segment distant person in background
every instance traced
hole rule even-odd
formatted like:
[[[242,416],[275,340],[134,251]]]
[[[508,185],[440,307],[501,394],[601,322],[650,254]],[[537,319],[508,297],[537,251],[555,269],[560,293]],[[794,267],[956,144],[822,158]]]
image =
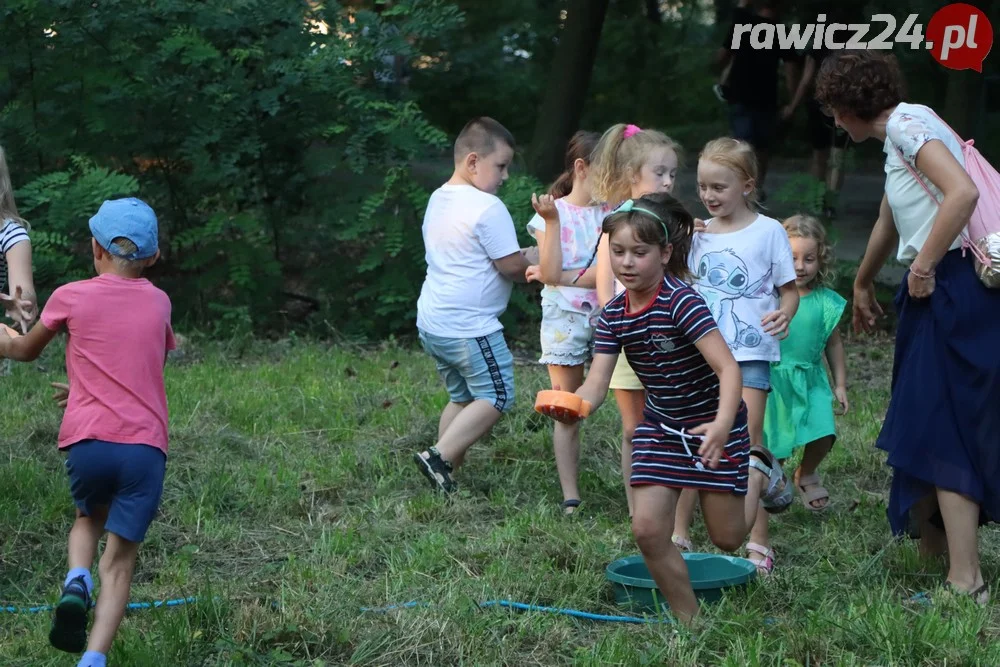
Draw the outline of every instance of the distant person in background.
[[[812,149],[812,158],[810,164],[810,174],[819,181],[823,182],[826,188],[822,213],[824,218],[833,219],[836,214],[836,202],[844,180],[843,162],[850,139],[845,131],[836,126],[832,118],[824,114],[815,97],[815,83],[816,75],[825,60],[832,52],[827,48],[809,49],[805,52],[802,76],[790,103],[782,108],[781,119],[785,123],[792,119],[798,106],[805,101],[807,113],[807,133]],[[843,10],[837,6],[821,7],[816,14],[825,14],[828,24],[836,22],[847,24],[851,22],[851,17],[843,16]],[[842,15],[834,17],[837,11]]]
[[[737,24],[777,23],[778,13],[776,0],[741,0],[734,11],[730,28],[717,56],[718,63],[724,70],[725,83],[718,90],[729,106],[731,136],[748,142],[754,147],[759,167],[758,194],[761,204],[767,199],[763,190],[767,172],[771,147],[774,141],[779,115],[778,88],[778,75],[779,63],[783,64],[788,92],[792,95],[796,87],[799,58],[794,50],[780,48],[776,38],[773,49],[755,49],[750,45],[750,32],[742,32],[738,49],[732,49]]]

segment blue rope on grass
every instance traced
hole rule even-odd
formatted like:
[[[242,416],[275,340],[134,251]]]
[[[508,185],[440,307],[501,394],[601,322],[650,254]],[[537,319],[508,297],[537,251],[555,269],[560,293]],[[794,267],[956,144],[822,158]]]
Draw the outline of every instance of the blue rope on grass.
[[[127,604],[127,609],[132,610],[143,610],[162,607],[174,607],[193,603],[197,601],[197,597],[191,597],[149,602],[135,602]],[[48,612],[53,610],[55,605],[47,604],[27,607],[9,606],[0,606],[0,613],[24,614],[28,614]],[[92,603],[91,608],[95,605]]]
[[[550,607],[505,600],[491,600],[479,603],[479,608],[500,607],[509,608],[524,611],[530,611],[559,614],[589,620],[605,622],[652,624],[665,623],[670,624],[674,623],[673,618],[643,617],[597,614],[573,609]],[[405,603],[378,608],[361,608],[362,612],[385,612],[400,609],[407,609],[417,607],[429,607],[430,603],[418,601],[412,601]]]

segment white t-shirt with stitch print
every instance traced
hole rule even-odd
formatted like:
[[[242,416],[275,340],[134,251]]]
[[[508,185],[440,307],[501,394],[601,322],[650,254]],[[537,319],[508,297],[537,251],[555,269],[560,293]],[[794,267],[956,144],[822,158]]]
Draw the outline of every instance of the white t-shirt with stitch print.
[[[452,338],[474,338],[488,335],[503,329],[499,317],[507,308],[513,285],[496,267],[493,261],[520,251],[512,217],[500,198],[469,185],[444,184],[432,193],[425,212],[422,229],[427,267],[426,276],[417,305],[417,327],[430,335]]]
[[[753,223],[738,231],[730,233],[699,232],[694,235],[688,264],[695,277],[693,286],[705,299],[720,331],[737,361],[780,361],[779,339],[763,330],[762,319],[766,314],[777,309],[780,302],[777,288],[796,279],[791,247],[786,232],[776,219],[759,214]]]

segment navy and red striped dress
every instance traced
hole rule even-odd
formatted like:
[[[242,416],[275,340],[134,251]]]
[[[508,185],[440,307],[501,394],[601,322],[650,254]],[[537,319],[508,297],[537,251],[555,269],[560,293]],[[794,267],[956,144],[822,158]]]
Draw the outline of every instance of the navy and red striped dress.
[[[630,313],[627,292],[618,295],[607,304],[600,317],[595,332],[594,354],[619,354],[623,350],[630,365],[646,389],[645,417],[634,433],[630,482],[632,486],[649,484],[723,492],[745,495],[747,490],[749,451],[746,405],[741,401],[723,457],[716,469],[699,469],[697,452],[702,437],[687,435],[689,429],[713,421],[718,410],[720,387],[717,375],[695,346],[696,341],[718,327],[702,296],[688,284],[674,277],[666,276],[655,299],[645,309]]]

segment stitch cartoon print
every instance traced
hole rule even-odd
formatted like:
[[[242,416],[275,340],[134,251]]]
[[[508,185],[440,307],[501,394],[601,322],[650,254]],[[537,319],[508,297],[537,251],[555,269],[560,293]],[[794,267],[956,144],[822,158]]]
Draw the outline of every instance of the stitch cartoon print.
[[[773,294],[772,273],[770,269],[758,280],[752,282],[745,262],[731,249],[704,253],[698,264],[698,287],[731,350],[735,351],[744,348],[755,348],[761,344],[763,335],[758,328],[741,320],[736,313],[734,307],[736,300],[742,298],[759,299]]]

